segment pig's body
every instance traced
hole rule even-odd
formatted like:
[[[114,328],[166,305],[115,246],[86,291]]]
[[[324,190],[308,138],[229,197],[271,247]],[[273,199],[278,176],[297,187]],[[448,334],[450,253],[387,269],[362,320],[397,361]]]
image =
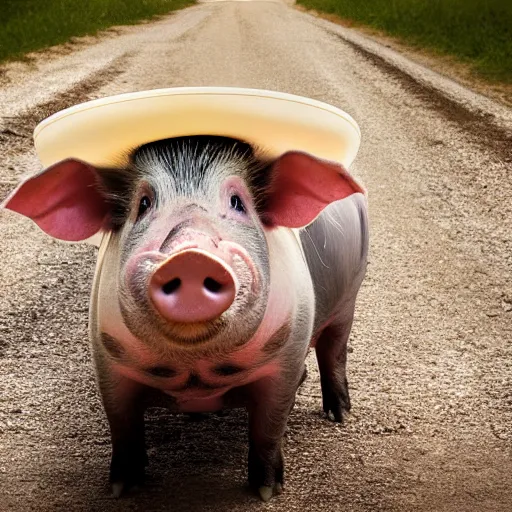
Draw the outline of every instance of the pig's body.
[[[263,321],[254,335],[240,347],[236,342],[231,350],[226,350],[227,343],[223,342],[221,351],[212,353],[208,345],[193,349],[170,346],[161,351],[148,349],[147,344],[133,336],[124,323],[117,302],[117,272],[119,257],[119,242],[116,237],[107,235],[100,250],[91,304],[90,332],[98,369],[109,371],[163,392],[167,395],[163,401],[175,410],[183,412],[205,412],[232,406],[245,406],[246,393],[236,393],[237,389],[262,378],[281,374],[284,367],[289,368],[290,360],[296,359],[301,368],[310,343],[316,341],[325,328],[333,324],[350,324],[353,315],[356,296],[365,272],[368,243],[368,235],[365,197],[358,195],[333,204],[326,208],[313,224],[302,230],[279,228],[265,234],[269,250],[271,292]],[[105,335],[111,340],[121,342],[115,346],[104,343]]]
[[[116,298],[118,294],[116,271],[119,259],[118,243],[115,237],[108,237],[100,251],[103,257],[99,260],[92,298],[90,323],[92,343],[100,378],[104,372],[110,372],[163,392],[165,396],[157,396],[151,392],[150,400],[164,403],[179,412],[199,412],[214,411],[225,407],[246,405],[242,392],[237,395],[236,389],[263,378],[279,375],[292,359],[297,359],[297,364],[303,365],[313,326],[314,312],[313,285],[296,235],[290,229],[278,228],[267,235],[270,257],[271,289],[265,314],[257,330],[246,340],[220,339],[217,350],[207,343],[193,348],[171,345],[152,349],[131,333],[124,323]],[[293,345],[289,346],[289,339],[293,339]],[[109,342],[116,343],[114,350]]]
[[[354,301],[365,274],[369,241],[368,234],[367,203],[365,196],[355,195],[328,206],[312,224],[300,231],[300,237],[314,286],[315,306],[314,334],[318,335],[323,328],[337,319],[342,319],[352,315]]]
[[[345,373],[346,347],[353,319],[356,296],[365,273],[368,244],[366,198],[354,180],[339,166],[299,153],[286,154],[275,162],[258,161],[249,145],[231,139],[196,137],[157,142],[135,150],[128,170],[91,169],[82,163],[69,163],[56,171],[73,173],[84,185],[70,187],[69,195],[80,206],[74,214],[87,221],[82,234],[71,232],[54,205],[36,213],[23,195],[35,194],[28,184],[7,206],[29,215],[53,236],[68,239],[84,238],[102,227],[107,231],[100,248],[90,307],[90,333],[99,386],[112,432],[113,451],[110,477],[116,495],[143,478],[146,457],[144,445],[144,409],[151,405],[165,405],[179,412],[201,412],[241,406],[249,410],[249,480],[265,500],[283,487],[282,438],[298,385],[303,377],[305,356],[311,343],[315,345],[321,378],[324,411],[340,422],[350,403]],[[38,179],[52,189],[52,174]]]

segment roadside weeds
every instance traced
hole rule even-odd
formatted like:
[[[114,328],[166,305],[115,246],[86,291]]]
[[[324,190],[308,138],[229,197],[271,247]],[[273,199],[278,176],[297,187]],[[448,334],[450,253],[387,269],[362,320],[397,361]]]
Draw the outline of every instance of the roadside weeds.
[[[483,95],[508,107],[512,107],[512,84],[504,83],[485,79],[475,74],[469,64],[462,62],[455,57],[437,52],[431,49],[417,47],[407,43],[400,38],[391,36],[383,31],[346,19],[334,14],[320,12],[313,9],[309,9],[296,3],[293,8],[317,18],[321,18],[341,26],[354,29],[381,44],[405,56],[418,64],[425,66],[475,92]]]

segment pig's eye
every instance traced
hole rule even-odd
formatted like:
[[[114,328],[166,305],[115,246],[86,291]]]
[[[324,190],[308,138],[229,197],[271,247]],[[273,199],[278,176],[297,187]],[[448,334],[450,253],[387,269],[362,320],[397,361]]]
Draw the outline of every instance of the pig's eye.
[[[137,218],[139,218],[150,208],[151,204],[151,203],[150,199],[146,196],[145,196],[141,198],[138,211]]]
[[[238,195],[232,195],[230,199],[230,206],[235,210],[242,213],[245,213],[245,207],[241,199]]]

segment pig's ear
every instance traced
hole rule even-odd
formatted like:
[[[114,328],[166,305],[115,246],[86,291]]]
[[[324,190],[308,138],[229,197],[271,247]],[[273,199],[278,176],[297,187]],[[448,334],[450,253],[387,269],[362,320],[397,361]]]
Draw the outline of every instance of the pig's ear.
[[[67,159],[56,164],[22,182],[7,198],[1,206],[21,214],[33,220],[41,229],[54,238],[69,241],[82,241],[97,233],[102,228],[109,210],[108,206],[98,187],[99,181],[99,175],[95,168],[84,162],[72,159]]]
[[[341,164],[318,159],[308,154],[294,151],[286,153],[276,160],[272,167],[272,175],[269,193],[267,197],[264,218],[265,223],[270,226],[283,226],[293,228],[303,227],[311,223],[328,204],[356,193],[366,193],[363,187],[355,181]]]

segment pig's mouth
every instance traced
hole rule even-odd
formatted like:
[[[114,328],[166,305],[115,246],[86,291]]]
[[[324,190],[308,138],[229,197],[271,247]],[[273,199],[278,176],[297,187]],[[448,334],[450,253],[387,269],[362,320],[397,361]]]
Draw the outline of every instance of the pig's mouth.
[[[163,327],[166,333],[166,337],[172,339],[175,343],[182,344],[187,346],[200,344],[213,338],[219,334],[226,326],[226,322],[224,318],[220,318],[209,322],[205,322],[173,324],[172,325],[166,324]]]
[[[145,313],[144,318],[140,319],[129,312],[132,308],[125,306],[123,299],[120,303],[120,309],[125,323],[129,330],[139,339],[144,340],[151,345],[158,343],[155,337],[155,328],[166,341],[172,343],[186,347],[196,346],[206,342],[218,336],[227,327],[228,323],[225,318],[220,318],[207,322],[183,323],[169,323],[158,314],[153,319],[147,318]],[[148,303],[148,308],[152,308]]]

